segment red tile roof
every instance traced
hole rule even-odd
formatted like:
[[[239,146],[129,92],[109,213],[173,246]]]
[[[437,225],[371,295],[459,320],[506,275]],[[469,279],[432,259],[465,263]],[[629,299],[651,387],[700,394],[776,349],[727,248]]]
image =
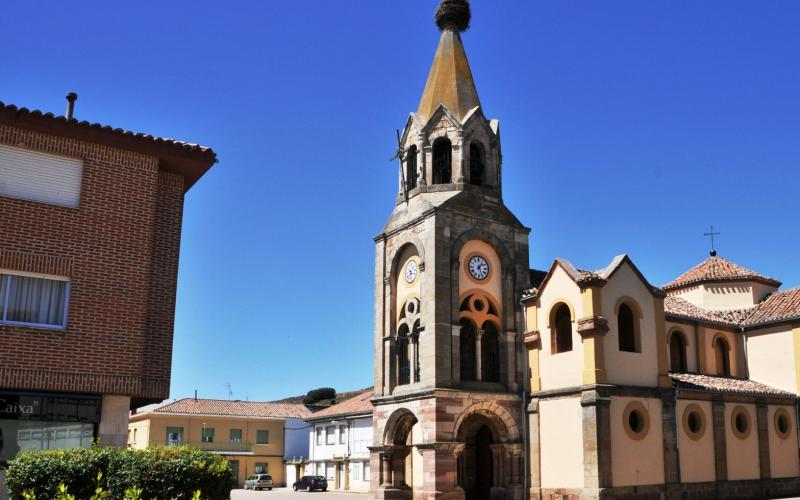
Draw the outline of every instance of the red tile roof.
[[[256,418],[294,418],[305,419],[313,414],[305,405],[299,404],[241,401],[202,399],[184,398],[155,408],[152,412],[159,413],[193,415],[251,417]]]
[[[373,406],[370,400],[373,394],[372,388],[350,399],[322,410],[313,414],[312,419],[316,419],[346,416],[364,414],[372,414]]]
[[[744,322],[744,326],[753,326],[793,319],[800,319],[800,287],[788,290],[774,293],[770,295],[756,307],[752,314],[750,314]]]
[[[42,132],[116,147],[159,157],[161,166],[165,170],[184,175],[186,191],[217,161],[216,153],[209,147],[173,139],[159,137],[86,121],[80,121],[36,110],[30,110],[0,101],[0,124],[35,130]]]
[[[674,373],[669,375],[679,388],[712,392],[733,393],[738,394],[756,396],[770,396],[789,397],[794,398],[795,394],[775,388],[756,382],[750,380],[725,377],[718,377],[698,374],[680,373]]]
[[[730,310],[710,310],[699,307],[682,298],[673,296],[669,296],[664,299],[665,312],[667,316],[712,323],[733,327],[741,326],[745,320],[749,317],[758,306],[754,306],[749,308]]]
[[[664,290],[672,290],[696,284],[710,282],[733,281],[742,281],[749,280],[758,281],[773,286],[778,287],[781,283],[773,278],[767,277],[738,265],[721,257],[715,256],[711,256],[702,262],[663,287]]]

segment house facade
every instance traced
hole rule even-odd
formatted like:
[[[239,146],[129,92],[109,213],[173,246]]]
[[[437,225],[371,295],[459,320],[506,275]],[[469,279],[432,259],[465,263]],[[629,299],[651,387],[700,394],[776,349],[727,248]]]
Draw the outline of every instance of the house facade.
[[[232,481],[235,486],[242,486],[248,476],[257,473],[271,474],[275,486],[286,486],[284,462],[287,455],[287,446],[294,453],[308,453],[295,441],[300,441],[307,445],[307,426],[303,419],[311,415],[307,407],[301,404],[275,403],[198,399],[187,398],[154,406],[131,415],[128,430],[128,446],[137,449],[166,446],[187,446],[202,449],[222,456],[230,463],[232,470]]]
[[[21,451],[89,446],[96,438],[102,445],[125,446],[129,409],[164,399],[169,394],[175,299],[184,194],[217,161],[214,151],[202,146],[127,131],[0,103],[0,305],[0,484],[5,463]]]
[[[308,463],[305,465],[304,474],[326,476],[330,489],[367,492],[369,488],[372,472],[370,466],[370,452],[368,448],[373,442],[371,390],[362,393],[350,399],[320,411],[306,420],[310,426],[309,447],[310,451]]]
[[[485,117],[461,38],[471,21],[467,0],[442,0],[435,16],[442,35],[418,110],[409,116],[400,139],[398,189],[392,213],[376,241],[373,424],[369,499],[519,500],[526,498],[763,498],[800,495],[797,403],[800,378],[800,289],[779,290],[780,282],[713,255],[663,287],[651,285],[628,256],[618,256],[604,269],[589,271],[558,258],[547,272],[528,268],[529,231],[503,203],[500,123]],[[336,443],[339,428],[318,426],[319,440]],[[335,478],[337,470],[325,464],[325,475]]]

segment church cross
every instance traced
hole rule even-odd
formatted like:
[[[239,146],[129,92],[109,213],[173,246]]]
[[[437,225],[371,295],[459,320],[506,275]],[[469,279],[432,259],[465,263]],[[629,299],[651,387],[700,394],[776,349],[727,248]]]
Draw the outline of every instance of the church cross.
[[[406,204],[408,204],[408,188],[405,177],[405,172],[403,166],[407,149],[403,148],[401,140],[401,135],[399,129],[396,131],[398,146],[398,148],[395,154],[389,161],[399,160],[400,172],[403,189],[404,197]]]
[[[710,231],[706,233],[704,233],[704,236],[708,236],[710,237],[711,245],[711,250],[710,255],[715,257],[717,253],[715,249],[714,236],[719,235],[722,233],[716,232],[714,230],[713,224],[711,227],[710,225]]]

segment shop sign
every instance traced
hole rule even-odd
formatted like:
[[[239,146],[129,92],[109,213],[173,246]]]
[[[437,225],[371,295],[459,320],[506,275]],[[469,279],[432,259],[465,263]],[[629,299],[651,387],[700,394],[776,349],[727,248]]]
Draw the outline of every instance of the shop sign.
[[[70,422],[96,423],[100,421],[100,413],[101,399],[96,396],[87,396],[52,394],[19,393],[0,391],[0,419]]]

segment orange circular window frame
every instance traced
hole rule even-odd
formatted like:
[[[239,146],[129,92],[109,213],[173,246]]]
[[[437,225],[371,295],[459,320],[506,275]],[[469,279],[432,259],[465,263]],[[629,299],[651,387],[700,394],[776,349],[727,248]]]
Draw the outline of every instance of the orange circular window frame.
[[[693,440],[698,440],[702,438],[706,430],[706,418],[703,410],[698,404],[688,404],[683,413],[682,422],[683,430],[688,437]],[[692,431],[689,422],[692,415],[694,415],[698,422],[700,427],[698,431]]]
[[[790,416],[786,409],[782,408],[778,408],[774,415],[774,425],[776,434],[782,439],[788,439],[791,434],[792,425],[792,421]],[[781,426],[779,423],[782,418],[785,419],[786,425],[787,430],[785,432],[781,431]]]
[[[623,427],[627,435],[634,440],[641,440],[645,438],[649,432],[650,428],[650,419],[648,411],[642,403],[638,401],[631,401],[625,408],[623,415]],[[630,426],[630,422],[631,413],[637,412],[642,421],[641,428],[638,432]]]
[[[730,424],[732,432],[736,437],[743,440],[748,437],[752,429],[752,419],[749,413],[745,407],[738,405],[733,410],[731,413]],[[746,423],[746,429],[742,432],[737,426],[737,419],[741,416]]]

